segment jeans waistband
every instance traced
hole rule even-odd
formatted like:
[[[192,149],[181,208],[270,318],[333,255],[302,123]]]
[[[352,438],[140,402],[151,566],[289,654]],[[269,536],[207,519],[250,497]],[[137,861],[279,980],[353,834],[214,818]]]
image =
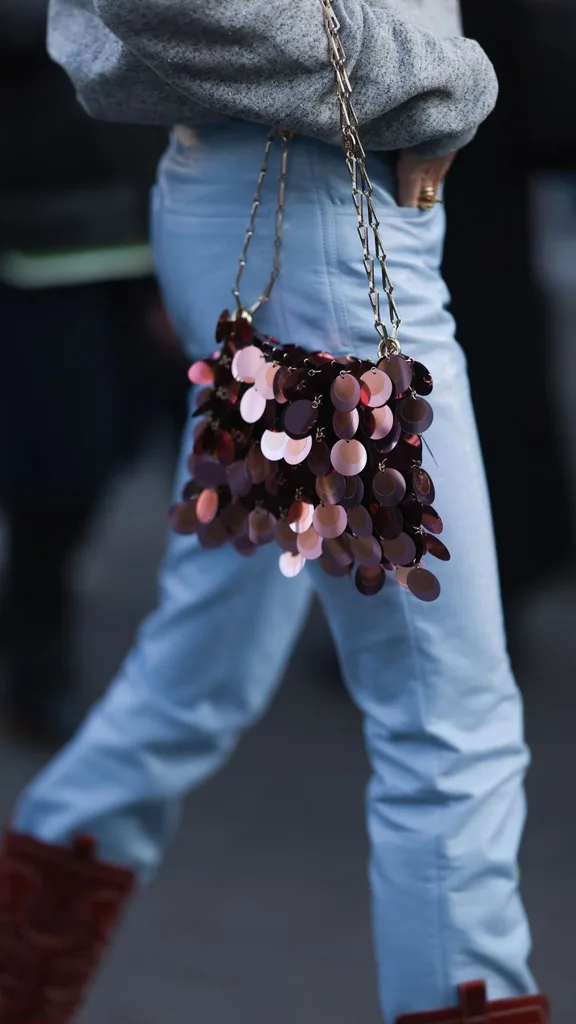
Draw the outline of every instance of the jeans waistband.
[[[270,129],[266,127],[237,121],[197,127],[177,126],[172,133],[170,145],[161,169],[161,177],[168,175],[173,183],[178,178],[182,184],[187,180],[199,186],[209,182],[216,190],[221,184],[223,193],[228,191],[231,199],[235,180],[240,185],[248,180],[253,181],[255,187]],[[350,204],[350,177],[342,148],[303,136],[295,136],[291,140],[288,161],[288,176],[291,192],[298,190],[309,195],[311,191],[321,192],[337,205]],[[393,198],[396,192],[394,168],[396,153],[367,152],[368,170],[374,184]],[[269,166],[270,179],[276,178],[279,170],[281,148],[279,144],[272,151]]]

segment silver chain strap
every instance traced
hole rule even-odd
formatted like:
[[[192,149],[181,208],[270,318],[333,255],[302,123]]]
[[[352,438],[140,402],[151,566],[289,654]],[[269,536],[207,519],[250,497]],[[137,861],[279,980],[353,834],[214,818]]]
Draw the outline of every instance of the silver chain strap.
[[[346,56],[340,34],[340,25],[330,0],[321,0],[331,62],[334,70],[337,96],[340,108],[340,120],[343,146],[352,183],[352,194],[358,222],[358,231],[363,251],[363,263],[369,286],[369,298],[373,312],[375,329],[380,339],[378,357],[401,352],[397,336],[401,321],[394,297],[394,288],[387,269],[387,255],[379,232],[379,222],[373,200],[373,187],[366,168],[366,156],[359,136],[359,125],[352,101],[352,88],[346,69]],[[261,203],[264,183],[268,172],[271,151],[278,134],[277,129],[272,129],[268,137],[249,222],[232,292],[236,303],[236,312],[251,317],[269,299],[280,272],[280,265],[290,133],[281,130],[279,134],[282,142],[281,166],[279,179],[273,268],[267,287],[259,298],[248,308],[243,307],[240,296],[240,287]],[[391,330],[390,335],[382,319],[379,287],[376,280],[376,262],[380,265],[382,289],[387,298]],[[371,237],[374,242],[374,256],[371,249]]]
[[[378,357],[401,351],[397,337],[401,321],[394,297],[394,290],[387,268],[387,255],[379,232],[379,222],[372,197],[373,187],[366,168],[366,158],[359,134],[359,125],[352,101],[352,88],[346,69],[346,56],[340,34],[340,25],[330,0],[320,0],[323,9],[325,26],[329,41],[330,57],[335,76],[337,96],[340,108],[342,142],[352,182],[352,192],[358,220],[358,232],[363,250],[363,261],[369,285],[369,297],[374,316],[375,328],[380,339]],[[379,288],[376,282],[376,260],[380,266],[383,290],[388,300],[389,314],[392,331],[389,335],[381,317]],[[374,239],[374,257],[371,250],[370,236]]]
[[[253,200],[251,213],[238,266],[238,270],[232,293],[236,303],[236,314],[242,314],[251,318],[258,309],[268,301],[280,272],[280,267],[286,182],[287,176],[289,143],[291,138],[290,133],[272,129],[268,136],[262,165],[260,171],[255,195]],[[278,188],[276,219],[276,229],[274,241],[274,256],[273,267],[268,284],[261,296],[248,308],[243,308],[240,296],[240,287],[247,262],[248,253],[255,231],[256,221],[262,198],[263,188],[269,166],[271,152],[278,134],[282,142],[281,164]]]

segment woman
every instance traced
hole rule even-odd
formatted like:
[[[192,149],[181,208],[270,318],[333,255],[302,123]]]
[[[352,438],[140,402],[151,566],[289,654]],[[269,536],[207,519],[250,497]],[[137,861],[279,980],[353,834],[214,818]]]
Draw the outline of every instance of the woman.
[[[5,943],[20,952],[20,975],[41,980],[6,990],[4,1019],[69,1021],[132,883],[150,879],[176,826],[182,796],[228,761],[243,730],[265,710],[299,633],[313,589],[324,604],[351,694],[364,714],[367,746],[373,769],[367,803],[375,945],[384,1017],[408,1024],[506,1018],[507,1024],[548,1020],[527,965],[530,935],[518,892],[517,851],[524,818],[523,779],[528,757],[523,738],[521,704],[506,655],[488,503],[462,354],[456,345],[439,268],[444,228],[442,209],[431,200],[456,150],[470,140],[496,99],[492,68],[478,46],[459,37],[459,16],[451,0],[335,1],[364,143],[381,154],[370,158],[375,198],[403,320],[403,350],[429,365],[437,381],[431,444],[440,467],[436,477],[454,561],[440,572],[444,598],[434,606],[422,605],[392,584],[368,602],[344,580],[321,578],[310,570],[287,582],[277,572],[277,553],[267,547],[247,561],[228,548],[204,552],[193,537],[172,537],[161,574],[161,598],[115,682],[75,739],[27,789],[16,808],[3,859],[14,892],[6,928],[21,937],[27,886],[35,885],[38,918],[45,921],[55,884],[69,896],[54,913],[52,948],[28,926],[24,943]],[[320,0],[277,0],[272,16],[267,5],[229,0],[53,0],[51,52],[71,73],[83,103],[94,116],[179,125],[162,165],[154,198],[154,237],[160,277],[171,313],[192,357],[209,351],[215,319],[228,302],[269,124],[293,130],[285,210],[282,271],[270,301],[257,316],[260,330],[307,347],[373,357],[375,344],[347,171],[338,145],[339,120]],[[274,188],[266,187],[242,288],[252,302],[269,276],[275,217]],[[19,976],[8,951],[1,964],[0,977]],[[279,173],[276,150],[269,175]]]

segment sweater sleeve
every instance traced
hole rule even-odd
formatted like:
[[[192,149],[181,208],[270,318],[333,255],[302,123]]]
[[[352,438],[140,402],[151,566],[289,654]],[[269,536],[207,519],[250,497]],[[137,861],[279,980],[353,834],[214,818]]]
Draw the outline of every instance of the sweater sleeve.
[[[339,116],[320,0],[215,0],[53,0],[53,6],[89,7],[119,46],[116,60],[126,68],[129,55],[138,57],[145,68],[153,70],[173,97],[204,111],[265,124],[274,124],[333,143],[339,139]],[[464,144],[492,109],[498,90],[492,66],[477,43],[458,37],[437,37],[382,6],[373,8],[366,0],[333,0],[340,24],[357,111],[366,146],[385,150],[421,145],[430,156]],[[110,87],[88,73],[81,98],[97,117],[99,112],[99,86]]]

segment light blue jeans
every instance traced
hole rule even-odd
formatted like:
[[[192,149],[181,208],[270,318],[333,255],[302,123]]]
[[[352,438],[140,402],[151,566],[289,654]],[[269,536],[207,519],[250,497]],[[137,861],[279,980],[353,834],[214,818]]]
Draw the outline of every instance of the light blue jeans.
[[[228,762],[244,730],[262,715],[274,694],[316,591],[325,609],[351,695],[363,714],[366,743],[373,772],[366,799],[375,946],[383,1011],[389,1024],[400,1014],[453,1004],[458,982],[486,977],[491,998],[509,997],[535,988],[528,968],[529,932],[518,890],[517,853],[525,815],[523,780],[529,756],[523,739],[522,708],[506,652],[488,498],[462,352],[456,342],[440,267],[444,228],[444,212],[401,209],[396,206],[391,165],[374,156],[375,197],[403,324],[403,350],[429,366],[435,379],[435,422],[427,437],[439,467],[432,466],[452,562],[434,564],[444,591],[436,605],[423,604],[390,582],[377,597],[363,598],[348,579],[329,578],[312,564],[294,581],[280,576],[275,544],[246,560],[230,549],[202,551],[195,538],[171,537],[160,575],[160,599],[114,683],[74,739],[46,768],[19,800],[14,826],[47,841],[62,842],[79,830],[99,837],[103,857],[135,867],[144,882],[151,876],[177,823],[182,796]],[[162,164],[154,197],[154,241],[159,271],[170,312],[192,358],[212,351],[216,318],[228,305],[264,145],[264,129],[239,125],[205,131],[196,146],[174,140]],[[286,205],[282,273],[269,304],[259,313],[258,326],[281,339],[311,348],[372,357],[376,344],[347,173],[340,150],[299,138],[292,145]],[[252,302],[269,276],[274,232],[275,190],[279,154],[275,152],[243,285],[245,303]],[[187,429],[176,491],[185,479],[184,458],[191,444]]]

